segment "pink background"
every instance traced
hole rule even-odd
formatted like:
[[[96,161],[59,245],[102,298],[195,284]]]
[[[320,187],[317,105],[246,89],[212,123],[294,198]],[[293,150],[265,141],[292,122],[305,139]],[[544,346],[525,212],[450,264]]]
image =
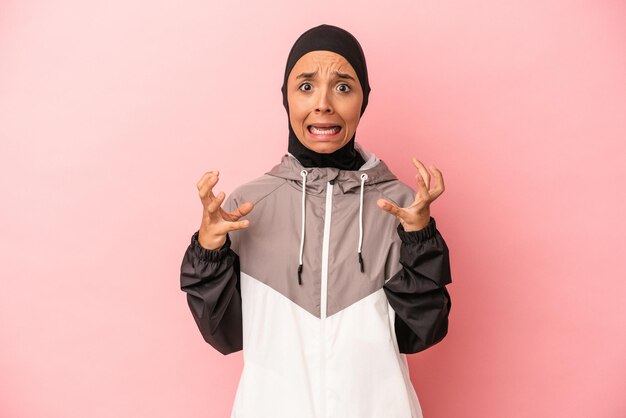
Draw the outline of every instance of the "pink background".
[[[287,119],[280,92],[286,56],[299,33],[324,22],[344,27],[359,39],[367,56],[372,93],[356,139],[384,159],[402,180],[413,185],[411,154],[442,169],[447,190],[431,207],[451,251],[453,276],[451,324],[445,341],[426,351],[409,357],[412,377],[426,418],[477,417],[527,417],[610,418],[626,416],[626,283],[624,202],[626,109],[626,5],[617,1],[459,1],[347,2],[281,3],[116,0],[105,2],[4,0],[0,5],[0,280],[0,417],[228,417],[242,366],[241,352],[225,357],[203,342],[179,288],[179,266],[190,237],[200,224],[201,207],[195,184],[205,171],[218,168],[223,174],[216,190],[226,191],[269,170],[287,149]]]

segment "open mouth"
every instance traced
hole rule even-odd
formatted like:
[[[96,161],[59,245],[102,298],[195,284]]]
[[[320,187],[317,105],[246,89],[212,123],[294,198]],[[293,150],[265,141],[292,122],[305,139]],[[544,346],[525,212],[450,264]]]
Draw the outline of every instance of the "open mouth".
[[[335,135],[341,131],[341,126],[337,125],[331,126],[323,126],[309,125],[307,128],[310,133],[314,135],[321,135],[326,136],[331,135]]]

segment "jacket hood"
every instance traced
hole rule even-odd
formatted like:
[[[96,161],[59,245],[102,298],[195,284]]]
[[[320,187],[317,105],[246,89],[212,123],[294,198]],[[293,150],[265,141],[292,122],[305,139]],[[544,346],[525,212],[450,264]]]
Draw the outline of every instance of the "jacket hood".
[[[283,155],[280,163],[275,166],[265,174],[302,183],[303,177],[301,172],[306,171],[306,188],[308,193],[319,194],[323,193],[326,189],[326,183],[332,180],[335,186],[344,194],[361,187],[362,181],[362,175],[365,174],[365,186],[398,179],[390,170],[383,160],[378,159],[374,153],[367,150],[359,143],[355,141],[355,148],[363,157],[366,163],[357,170],[343,170],[332,167],[305,167],[290,153]]]

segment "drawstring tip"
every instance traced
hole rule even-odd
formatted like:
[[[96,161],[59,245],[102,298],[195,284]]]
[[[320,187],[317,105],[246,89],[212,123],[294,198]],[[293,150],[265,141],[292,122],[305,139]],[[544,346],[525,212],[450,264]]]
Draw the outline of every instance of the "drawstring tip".
[[[358,255],[359,257],[360,269],[363,274],[364,271],[364,267],[363,260],[361,252],[359,252]]]
[[[302,270],[303,266],[301,263],[298,268],[298,283],[301,285],[302,284],[301,277]]]

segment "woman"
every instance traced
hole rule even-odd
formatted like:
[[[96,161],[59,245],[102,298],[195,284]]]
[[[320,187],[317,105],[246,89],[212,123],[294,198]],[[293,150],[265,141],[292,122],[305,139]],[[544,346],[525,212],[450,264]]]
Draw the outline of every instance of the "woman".
[[[382,160],[355,142],[355,133],[370,93],[365,59],[360,44],[350,33],[338,27],[324,24],[310,29],[300,36],[289,53],[282,88],[283,102],[289,117],[288,153],[283,156],[281,162],[264,175],[235,189],[226,200],[224,193],[212,194],[219,177],[217,170],[206,173],[197,184],[204,209],[200,229],[193,235],[181,265],[181,289],[187,293],[189,307],[205,340],[224,355],[244,349],[244,366],[235,398],[231,417],[312,417],[399,418],[422,417],[420,405],[409,376],[405,353],[419,352],[441,341],[447,333],[451,299],[444,285],[451,283],[448,249],[430,214],[429,204],[445,190],[441,173],[432,165],[429,171],[415,158],[417,193],[397,179]]]

